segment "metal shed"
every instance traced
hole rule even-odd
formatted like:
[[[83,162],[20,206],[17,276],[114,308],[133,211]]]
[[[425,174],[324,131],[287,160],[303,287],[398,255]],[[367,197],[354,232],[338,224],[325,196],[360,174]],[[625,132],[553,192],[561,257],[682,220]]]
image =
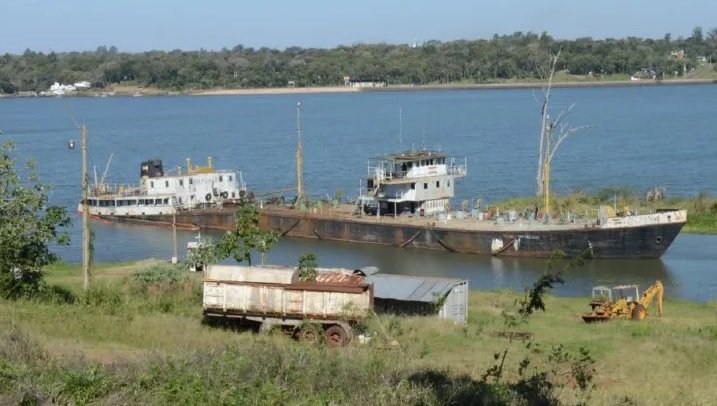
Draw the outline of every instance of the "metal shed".
[[[469,289],[467,280],[448,278],[411,276],[375,273],[366,277],[367,282],[374,284],[374,304],[376,311],[412,315],[436,315],[440,318],[451,320],[457,323],[467,323]]]

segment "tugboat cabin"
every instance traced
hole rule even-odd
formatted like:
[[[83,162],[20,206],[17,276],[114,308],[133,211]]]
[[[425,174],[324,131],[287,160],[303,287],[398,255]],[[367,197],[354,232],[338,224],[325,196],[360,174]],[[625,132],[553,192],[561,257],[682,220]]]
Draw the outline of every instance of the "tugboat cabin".
[[[455,158],[448,157],[445,153],[434,151],[412,151],[396,154],[391,154],[374,158],[369,161],[366,191],[360,198],[364,213],[368,214],[397,216],[406,215],[432,216],[446,212],[454,195],[455,180],[466,175],[467,171],[466,161],[457,164]]]
[[[96,185],[92,190],[88,203],[90,215],[107,216],[141,216],[170,215],[182,211],[198,208],[219,207],[227,203],[235,203],[246,196],[246,188],[240,172],[213,169],[211,157],[206,166],[193,166],[188,158],[186,170],[180,167],[171,173],[165,173],[161,159],[143,161],[140,168],[140,185],[135,187],[121,186],[112,187],[104,184]]]

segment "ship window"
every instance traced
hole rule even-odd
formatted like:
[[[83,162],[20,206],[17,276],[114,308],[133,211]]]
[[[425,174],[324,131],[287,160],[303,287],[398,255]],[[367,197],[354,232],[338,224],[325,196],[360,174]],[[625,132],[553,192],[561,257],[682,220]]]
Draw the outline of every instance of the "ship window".
[[[231,182],[233,181],[231,180],[233,180],[231,175],[229,176],[228,177],[228,181]]]
[[[221,174],[219,177],[219,182],[222,182],[223,181],[223,177]]]
[[[182,199],[180,196],[179,199],[178,198],[180,204],[182,204]]]
[[[434,164],[434,160],[432,159],[429,160],[429,165],[433,166],[432,165]]]
[[[190,185],[193,184],[193,178],[189,178],[189,183]]]
[[[428,184],[426,183],[424,183],[424,189],[428,189]]]
[[[195,195],[190,195],[190,200],[194,200],[195,199]]]
[[[440,186],[440,181],[436,181],[436,188],[439,188]]]
[[[407,168],[411,169],[409,168],[411,168],[413,164],[412,162],[408,162],[407,164]]]
[[[183,181],[181,178],[179,181],[179,185],[182,186],[183,186]]]
[[[450,187],[450,178],[447,182],[447,186]]]
[[[162,203],[162,199],[155,199],[155,205],[161,205]]]
[[[415,190],[415,183],[411,183],[411,185],[410,185],[412,190]]]
[[[116,205],[115,201],[114,200],[110,202],[112,207],[115,207]]]
[[[233,192],[231,194],[233,199],[234,197],[235,199],[235,192]]]
[[[150,183],[150,187],[153,188],[154,188],[154,183],[152,180]]]
[[[169,199],[168,198],[164,198],[166,199],[163,199],[163,204],[165,204],[165,205],[169,203]]]
[[[167,187],[169,187],[169,182],[167,181],[165,181],[165,187],[169,188]]]

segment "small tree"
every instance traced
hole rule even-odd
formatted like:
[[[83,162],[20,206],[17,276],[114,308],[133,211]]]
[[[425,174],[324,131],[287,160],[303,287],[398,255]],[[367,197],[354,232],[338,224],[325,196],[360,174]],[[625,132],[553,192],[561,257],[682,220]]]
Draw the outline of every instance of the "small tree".
[[[12,299],[36,294],[43,288],[42,268],[58,259],[57,255],[50,251],[49,246],[53,244],[65,245],[69,244],[69,234],[62,230],[72,223],[64,207],[49,205],[48,198],[50,185],[39,182],[33,161],[28,161],[24,179],[15,169],[15,161],[12,154],[16,146],[10,141],[5,141],[0,150],[0,295],[7,299]]]
[[[279,238],[273,231],[265,232],[259,229],[259,210],[253,203],[243,203],[239,207],[235,215],[235,228],[232,232],[227,232],[217,244],[216,249],[217,258],[224,258],[231,256],[238,262],[246,261],[251,267],[252,261],[252,253],[256,250],[262,252],[262,264],[263,262],[263,256]]]
[[[188,269],[200,270],[204,270],[207,264],[214,262],[218,259],[217,248],[217,244],[210,238],[199,238],[196,248],[189,250],[186,257],[184,267]]]
[[[318,264],[317,257],[312,253],[305,253],[300,257],[298,262],[299,278],[300,281],[307,282],[315,281],[318,274],[317,270]]]
[[[257,251],[259,251],[261,255],[261,265],[264,265],[265,261],[265,255],[272,247],[278,240],[278,233],[271,231],[267,232],[264,232],[257,236]]]

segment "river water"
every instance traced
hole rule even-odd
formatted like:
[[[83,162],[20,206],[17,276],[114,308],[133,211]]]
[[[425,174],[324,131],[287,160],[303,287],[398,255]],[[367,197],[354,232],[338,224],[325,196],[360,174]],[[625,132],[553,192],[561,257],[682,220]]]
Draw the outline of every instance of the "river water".
[[[340,188],[348,197],[357,195],[360,177],[365,176],[368,156],[410,148],[438,148],[468,161],[469,175],[458,183],[456,205],[462,200],[481,198],[485,202],[534,193],[540,91],[527,89],[483,90],[292,95],[6,99],[0,99],[0,129],[17,144],[19,158],[34,157],[42,180],[54,184],[51,202],[68,206],[74,212],[80,192],[80,149],[68,150],[66,144],[70,138],[80,142],[75,120],[88,126],[90,168],[95,167],[100,178],[111,153],[115,154],[105,179],[110,183],[137,183],[141,160],[161,157],[168,168],[184,164],[187,157],[201,164],[211,155],[217,168],[240,169],[250,189],[260,192],[292,187],[295,181],[296,103],[301,102],[304,145],[305,189],[314,196],[333,195]],[[592,191],[605,187],[627,187],[643,192],[655,186],[665,186],[669,195],[694,195],[700,192],[717,193],[717,177],[713,170],[717,156],[717,85],[554,89],[553,115],[575,103],[568,123],[591,126],[564,142],[553,161],[551,178],[554,191],[564,193],[578,189]],[[268,262],[292,265],[303,252],[315,252],[322,266],[378,266],[383,272],[467,278],[474,289],[521,289],[533,281],[546,265],[544,260],[481,257],[430,251],[292,239],[283,239],[268,256]],[[661,260],[594,260],[570,274],[556,293],[563,295],[587,295],[591,285],[637,283],[644,287],[662,278],[668,295],[695,300],[717,300],[717,237],[681,234]],[[171,254],[171,233],[167,230],[95,223],[96,261],[117,261],[151,257],[168,258]],[[57,247],[57,252],[68,262],[80,261],[80,220],[76,219],[70,247]],[[184,247],[195,234],[179,232],[179,247]]]

